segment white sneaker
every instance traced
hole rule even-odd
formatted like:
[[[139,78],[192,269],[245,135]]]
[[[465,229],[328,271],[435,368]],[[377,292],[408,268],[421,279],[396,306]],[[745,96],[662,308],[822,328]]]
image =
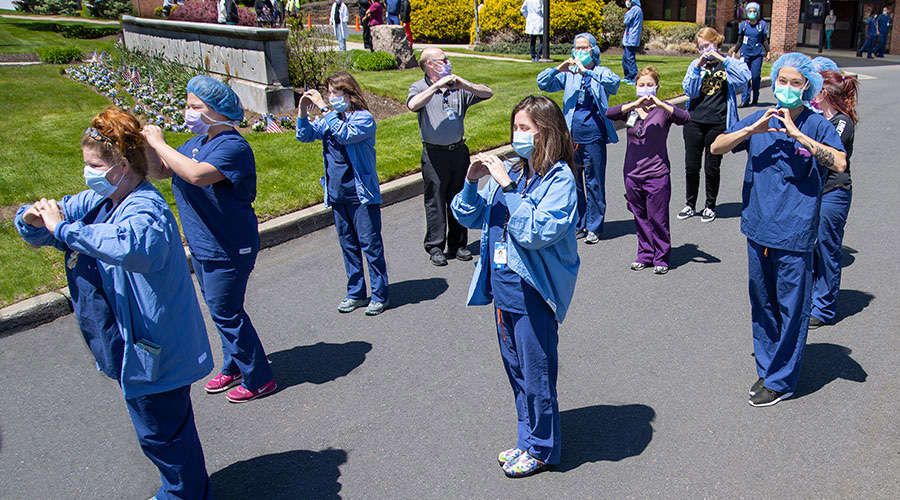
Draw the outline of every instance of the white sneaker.
[[[682,220],[689,218],[695,215],[695,211],[690,206],[686,206],[676,215],[677,219]]]
[[[702,213],[701,216],[701,222],[712,222],[716,217],[714,210],[709,208],[705,208]]]

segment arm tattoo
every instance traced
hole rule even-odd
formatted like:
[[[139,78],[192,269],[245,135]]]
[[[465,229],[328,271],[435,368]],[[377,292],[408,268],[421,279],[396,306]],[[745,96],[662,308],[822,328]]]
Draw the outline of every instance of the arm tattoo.
[[[827,167],[831,167],[834,166],[834,155],[830,152],[821,147],[817,146],[815,151],[813,155],[820,163]]]

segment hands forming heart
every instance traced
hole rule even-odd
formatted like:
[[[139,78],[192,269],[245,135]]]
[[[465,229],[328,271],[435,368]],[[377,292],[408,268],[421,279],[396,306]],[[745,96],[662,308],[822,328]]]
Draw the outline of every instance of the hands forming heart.
[[[768,132],[776,132],[783,133],[795,139],[800,133],[790,114],[790,110],[786,108],[769,108],[751,127],[752,134],[756,134]],[[772,117],[776,119],[784,126],[779,128],[769,126],[769,122]]]

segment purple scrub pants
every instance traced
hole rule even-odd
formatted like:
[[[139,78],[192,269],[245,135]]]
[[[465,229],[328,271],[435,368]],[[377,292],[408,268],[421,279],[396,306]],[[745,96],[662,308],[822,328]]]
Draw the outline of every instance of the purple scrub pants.
[[[628,208],[634,214],[638,245],[637,255],[635,261],[643,264],[668,267],[671,245],[669,219],[669,204],[671,196],[671,186],[669,174],[664,176],[640,180],[625,176],[625,196]]]

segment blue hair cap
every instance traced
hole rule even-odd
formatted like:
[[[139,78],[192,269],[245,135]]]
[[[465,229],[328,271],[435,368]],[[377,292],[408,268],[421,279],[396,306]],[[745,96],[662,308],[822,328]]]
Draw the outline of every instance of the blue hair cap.
[[[244,111],[240,99],[234,91],[226,84],[214,78],[204,75],[199,75],[192,78],[187,85],[187,92],[193,94],[210,107],[217,112],[234,121],[241,121],[244,117]]]
[[[600,49],[597,43],[596,39],[592,34],[585,32],[586,33],[581,33],[575,36],[573,40],[573,45],[578,38],[585,38],[591,45],[591,56],[596,66],[600,63]]]
[[[812,62],[817,72],[821,73],[825,71],[833,71],[840,72],[838,65],[831,58],[820,56],[813,59]]]
[[[750,10],[748,9],[755,8],[759,13],[760,11],[760,5],[756,2],[750,2],[745,6],[745,10]]]
[[[639,7],[641,7],[641,3],[640,0],[631,0],[633,5],[635,5]]]
[[[821,90],[823,83],[823,78],[815,68],[811,59],[802,53],[793,52],[784,54],[776,60],[771,69],[771,75],[772,87],[774,91],[778,74],[783,67],[790,67],[796,70],[809,82],[809,87],[803,92],[802,101],[811,101]]]

